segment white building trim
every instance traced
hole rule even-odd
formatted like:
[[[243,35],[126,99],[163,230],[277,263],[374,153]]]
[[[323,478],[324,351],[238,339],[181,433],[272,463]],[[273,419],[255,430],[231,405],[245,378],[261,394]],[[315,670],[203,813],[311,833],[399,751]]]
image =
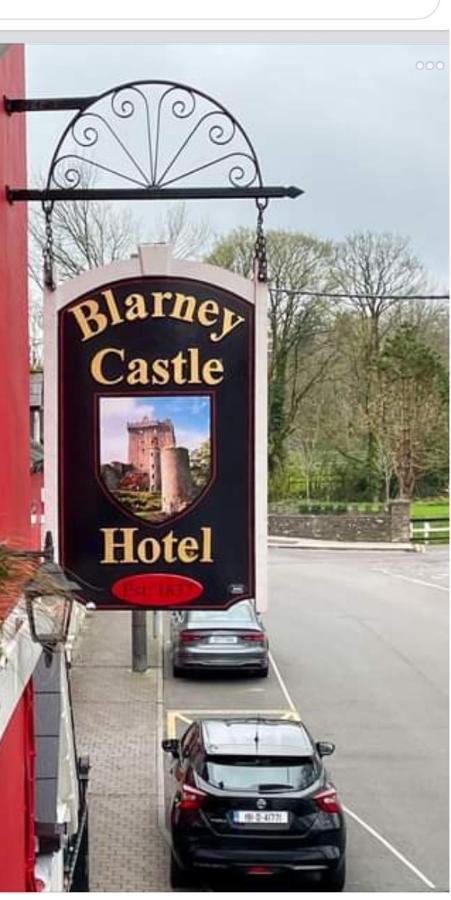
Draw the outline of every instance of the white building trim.
[[[42,652],[41,646],[32,640],[25,610],[22,604],[18,604],[0,627],[0,741],[6,729],[27,684],[33,672]]]

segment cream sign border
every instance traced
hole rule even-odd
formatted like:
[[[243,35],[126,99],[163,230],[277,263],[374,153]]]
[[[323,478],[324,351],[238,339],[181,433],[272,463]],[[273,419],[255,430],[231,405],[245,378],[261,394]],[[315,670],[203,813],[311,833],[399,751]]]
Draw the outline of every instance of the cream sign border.
[[[45,530],[51,530],[57,554],[59,545],[58,530],[58,312],[71,301],[108,283],[145,276],[187,278],[207,283],[238,295],[255,306],[255,459],[254,463],[255,481],[255,581],[257,608],[261,613],[267,609],[267,357],[268,335],[267,312],[268,293],[266,285],[255,280],[251,281],[229,271],[210,265],[174,258],[170,244],[145,244],[140,246],[136,257],[87,272],[58,286],[55,291],[44,291],[44,430],[45,450],[44,473],[45,509]]]

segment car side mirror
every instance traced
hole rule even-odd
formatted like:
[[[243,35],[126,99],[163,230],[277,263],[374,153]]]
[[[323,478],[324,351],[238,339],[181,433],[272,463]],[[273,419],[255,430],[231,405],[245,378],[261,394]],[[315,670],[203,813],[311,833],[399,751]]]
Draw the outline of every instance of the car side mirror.
[[[162,749],[166,752],[171,754],[174,759],[180,759],[180,747],[178,739],[166,739],[162,741]]]
[[[320,757],[328,756],[333,754],[335,750],[335,744],[331,742],[321,741],[315,743],[315,745],[318,753]]]

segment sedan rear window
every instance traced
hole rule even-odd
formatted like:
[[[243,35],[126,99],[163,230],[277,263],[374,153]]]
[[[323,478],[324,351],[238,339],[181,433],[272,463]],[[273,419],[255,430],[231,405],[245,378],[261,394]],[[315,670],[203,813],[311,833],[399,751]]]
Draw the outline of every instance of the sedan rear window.
[[[314,760],[310,757],[300,758],[284,758],[244,757],[235,759],[216,757],[207,759],[204,777],[213,786],[226,790],[270,792],[280,790],[291,790],[300,791],[309,787],[316,779],[318,774]]]
[[[216,611],[200,610],[190,612],[188,620],[189,625],[202,626],[212,628],[224,626],[231,627],[235,624],[238,625],[243,624],[247,625],[255,621],[252,609],[248,604],[240,604],[228,610],[220,610]]]

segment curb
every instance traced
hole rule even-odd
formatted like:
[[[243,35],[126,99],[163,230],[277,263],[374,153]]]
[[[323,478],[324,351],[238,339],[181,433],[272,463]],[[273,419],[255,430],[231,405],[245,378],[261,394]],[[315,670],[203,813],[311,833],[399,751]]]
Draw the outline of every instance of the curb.
[[[357,541],[353,542],[335,541],[326,541],[311,539],[295,538],[273,537],[269,536],[268,545],[271,548],[330,550],[392,551],[415,552],[424,552],[424,546],[408,542],[371,542]]]

